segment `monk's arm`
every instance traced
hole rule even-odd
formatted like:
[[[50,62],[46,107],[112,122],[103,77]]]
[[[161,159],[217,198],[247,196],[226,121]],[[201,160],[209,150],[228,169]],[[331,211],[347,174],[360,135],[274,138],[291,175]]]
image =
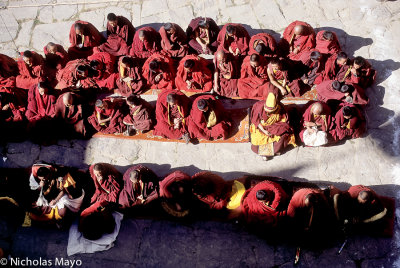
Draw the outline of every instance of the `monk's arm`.
[[[273,75],[272,74],[270,70],[271,69],[267,69],[268,77],[270,81],[273,85],[279,89],[280,89],[281,93],[283,91],[286,91],[286,89],[280,85]]]

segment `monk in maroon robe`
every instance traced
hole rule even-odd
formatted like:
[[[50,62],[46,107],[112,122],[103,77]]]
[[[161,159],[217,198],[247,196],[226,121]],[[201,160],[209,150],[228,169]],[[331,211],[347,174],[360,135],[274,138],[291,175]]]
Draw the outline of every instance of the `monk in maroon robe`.
[[[334,54],[328,58],[325,64],[324,79],[325,80],[336,80],[340,82],[351,81],[351,63],[346,53],[344,52],[340,52],[336,54]]]
[[[1,125],[6,122],[19,122],[24,120],[25,116],[24,116],[26,108],[16,99],[15,95],[10,93],[4,92],[0,92],[0,125]],[[3,129],[5,129],[3,125]]]
[[[144,59],[148,58],[153,54],[157,52],[161,51],[161,36],[154,28],[146,26],[141,28],[135,33],[132,45],[129,52],[129,55]]]
[[[110,75],[116,72],[115,71],[116,58],[112,55],[106,52],[99,52],[92,55],[88,57],[89,62],[90,60],[90,65],[93,70],[95,70],[93,78],[98,86],[102,88],[106,88],[109,89],[113,88],[114,82],[114,77]]]
[[[0,54],[0,91],[4,88],[11,88],[15,87],[16,83],[15,78],[18,74],[19,70],[18,69],[18,64],[15,60],[8,56],[3,54]]]
[[[279,43],[279,48],[282,55],[285,56],[287,55],[291,60],[304,62],[304,53],[310,50],[315,47],[315,34],[314,30],[308,23],[300,21],[294,21],[287,27],[283,33],[283,37]]]
[[[88,122],[93,126],[95,130],[104,134],[118,134],[122,133],[126,130],[126,126],[123,124],[123,120],[124,116],[122,108],[122,102],[114,100],[111,98],[107,98],[105,99],[96,101],[94,113],[88,118]]]
[[[258,54],[252,54],[251,56],[247,56],[243,61],[241,69],[241,76],[238,82],[238,93],[240,98],[247,99],[257,99],[261,100],[266,98],[269,92],[276,91],[269,81],[267,70],[267,60],[262,56]]]
[[[54,116],[56,100],[57,100],[56,96],[49,92],[49,86],[44,83],[39,83],[29,90],[28,95],[28,104],[27,109],[25,114],[27,119],[32,122],[32,121],[36,121],[44,119],[48,119]]]
[[[194,54],[207,54],[212,55],[216,51],[218,46],[217,39],[220,30],[218,26],[214,20],[210,18],[196,17],[198,18],[192,19],[186,31],[186,34],[189,40],[189,45]]]
[[[63,47],[63,46],[50,42],[42,49],[44,50],[45,58],[45,62],[47,66],[54,69],[59,70],[65,67],[65,66],[69,60],[68,54],[67,53]]]
[[[169,56],[158,53],[155,53],[149,57],[146,61],[143,66],[143,76],[145,80],[146,78],[147,83],[147,87],[155,89],[175,89],[175,70],[174,66],[173,61]]]
[[[354,104],[365,105],[369,102],[368,98],[365,94],[363,89],[358,86],[354,84],[347,84],[343,85],[337,81],[328,80],[323,82],[316,87],[318,100],[325,102],[327,102],[330,100],[337,100],[343,102],[352,103]]]
[[[184,91],[197,92],[207,92],[211,91],[212,87],[212,75],[211,70],[207,67],[208,63],[205,59],[198,56],[192,55],[186,55],[180,62],[178,68],[176,77],[175,82],[177,89]]]
[[[366,122],[364,117],[361,111],[355,106],[351,104],[342,104],[341,109],[336,113],[335,118],[335,124],[336,126],[334,130],[332,135],[335,141],[339,141],[347,138],[352,139],[359,138],[365,133],[366,129]]]
[[[243,59],[247,54],[249,49],[249,45],[250,37],[246,29],[240,24],[229,23],[224,25],[220,32],[219,32],[217,40],[219,49],[223,49],[225,52],[230,53],[236,57],[241,56]]]
[[[224,140],[228,137],[229,131],[231,124],[227,117],[227,113],[222,104],[220,100],[215,99],[215,97],[211,95],[203,95],[196,98],[193,102],[192,108],[188,120],[188,130],[191,135],[191,138],[203,139],[208,140],[216,140],[220,138]]]
[[[273,36],[269,34],[265,33],[259,33],[257,34],[252,36],[249,43],[249,55],[251,55],[255,53],[259,54],[267,58],[269,58],[277,55],[277,44]]]
[[[165,90],[159,94],[156,105],[156,121],[157,123],[153,132],[154,135],[162,136],[171,139],[184,139],[188,143],[190,140],[190,136],[187,130],[187,122],[190,111],[191,104],[190,100],[186,95],[179,91],[173,90]]]
[[[37,83],[45,80],[44,67],[44,61],[43,57],[35,52],[28,50],[20,54],[21,56],[18,61],[19,74],[16,78],[16,87],[21,88],[28,90],[33,87]]]
[[[64,68],[57,73],[57,80],[59,81],[55,88],[55,89],[60,90],[71,89],[73,90],[81,88],[90,88],[97,87],[96,83],[92,76],[93,71],[88,61],[84,59],[79,59],[68,62]]]
[[[231,53],[226,53],[222,50],[218,50],[215,55],[214,60],[215,67],[214,78],[214,84],[213,91],[219,95],[227,97],[239,97],[238,91],[237,84],[240,77],[240,67],[238,62]]]
[[[137,58],[130,56],[124,56],[119,58],[118,65],[118,74],[114,74],[115,82],[117,87],[114,92],[122,96],[127,97],[133,94],[140,94],[144,92],[145,88],[145,81],[142,75],[141,65],[139,60]]]
[[[376,72],[372,67],[370,63],[362,57],[358,56],[353,60],[353,64],[351,70],[351,83],[359,85],[360,87],[364,89],[372,85],[375,80],[376,76]]]
[[[139,205],[145,205],[159,197],[159,180],[156,174],[150,169],[144,166],[139,164],[140,165],[135,165],[127,169],[123,176],[124,186],[119,196],[118,202],[120,206],[125,209],[133,207]]]
[[[148,131],[152,129],[154,125],[154,109],[148,102],[136,95],[132,95],[126,98],[126,102],[129,107],[129,113],[124,117],[123,122],[127,127],[128,133],[126,133],[130,136],[136,134],[136,132],[143,132]]]
[[[319,51],[320,53],[330,55],[336,54],[341,51],[341,49],[339,41],[337,36],[335,32],[323,30],[317,33],[316,38],[316,45],[315,49]]]
[[[181,58],[187,55],[188,51],[187,38],[186,34],[180,26],[174,23],[166,23],[161,27],[159,31],[161,38],[161,46],[164,53],[173,58]]]
[[[320,84],[323,80],[323,74],[325,67],[324,60],[322,55],[319,51],[313,50],[314,51],[310,51],[310,55],[308,60],[305,63],[306,69],[306,73],[301,77],[301,81],[303,82],[305,88],[310,89],[315,85],[316,85]]]
[[[93,53],[93,48],[99,46],[103,41],[103,37],[99,31],[91,23],[79,20],[78,19],[71,27],[69,36],[70,46],[68,50],[68,54],[71,60],[83,58],[87,58],[89,56]]]
[[[107,36],[109,37],[112,35],[116,35],[118,36],[125,41],[126,45],[130,46],[132,43],[134,35],[136,31],[135,27],[132,24],[128,19],[122,16],[117,16],[113,13],[109,13],[107,16]]]
[[[289,202],[289,196],[278,183],[271,181],[263,181],[258,183],[253,187],[247,190],[244,194],[241,201],[241,209],[245,219],[248,224],[259,224],[271,227],[276,227],[281,219],[286,209]]]

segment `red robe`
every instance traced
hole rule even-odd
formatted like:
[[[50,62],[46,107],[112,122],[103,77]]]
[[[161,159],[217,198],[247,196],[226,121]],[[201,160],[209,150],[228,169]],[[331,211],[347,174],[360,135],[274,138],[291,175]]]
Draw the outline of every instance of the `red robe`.
[[[28,104],[27,109],[25,114],[26,118],[30,121],[35,121],[39,120],[43,118],[49,118],[54,116],[55,110],[56,98],[54,95],[48,94],[40,95],[38,91],[37,85],[29,90],[28,95]]]
[[[288,68],[290,67],[285,64],[284,70],[278,70],[274,72],[271,64],[268,64],[268,67],[271,73],[275,78],[277,80],[284,80],[286,81],[286,85],[289,86],[290,90],[289,94],[290,96],[299,97],[303,94],[304,85],[299,78],[295,79],[292,78],[292,74],[296,71],[294,69],[290,69]]]
[[[376,70],[373,69],[371,65],[368,61],[365,61],[365,66],[364,66],[359,70],[357,75],[355,75],[351,73],[351,78],[350,82],[358,85],[362,88],[365,89],[373,84],[377,75]]]
[[[178,171],[175,171],[166,176],[163,180],[160,181],[160,196],[166,198],[173,198],[172,194],[169,189],[169,188],[174,182],[185,181],[190,181],[191,179],[191,177],[185,173],[181,171],[177,170]]]
[[[129,55],[134,56],[140,58],[147,58],[151,56],[153,54],[161,50],[161,37],[160,35],[154,28],[146,26],[141,28],[137,30],[134,36],[132,45],[129,51]],[[142,41],[139,38],[139,33],[140,31],[144,31],[146,36],[146,40]]]
[[[125,97],[127,97],[132,94],[140,94],[144,92],[145,88],[145,81],[143,77],[142,78],[141,64],[138,58],[132,57],[133,63],[134,66],[122,70],[121,63],[123,57],[120,57],[118,64],[118,74],[114,74],[116,86],[115,93],[119,94]],[[126,82],[121,79],[127,77],[132,78],[131,82]]]
[[[0,104],[0,124],[4,122],[16,122],[23,121],[26,108],[25,107],[18,99],[14,94],[6,92],[2,92],[3,98]],[[3,111],[3,107],[8,104],[9,108]],[[6,129],[3,125],[3,130]]]
[[[123,118],[124,116],[121,103],[117,103],[113,102],[109,99],[104,99],[103,102],[106,102],[108,106],[107,109],[102,109],[95,107],[94,113],[88,118],[88,122],[99,132],[106,134],[122,133],[126,130],[126,126],[123,123]],[[104,124],[100,125],[99,123],[99,119],[111,118],[111,120]]]
[[[317,96],[320,101],[326,102],[330,100],[335,100],[344,101],[346,97],[343,93],[332,88],[332,82],[334,81],[328,80],[317,85],[316,89],[318,94]],[[352,91],[350,95],[353,99],[352,103],[361,105],[365,105],[369,102],[368,98],[365,94],[363,89],[358,86],[354,84],[353,83],[354,90]]]
[[[143,66],[143,76],[147,82],[147,86],[154,89],[166,89],[170,90],[175,88],[175,70],[174,66],[173,61],[169,56],[158,53],[155,53],[149,57],[146,61]],[[153,61],[155,59],[160,65],[160,69],[162,73],[162,78],[157,83],[154,78],[159,74],[150,71],[149,67],[149,63]]]
[[[288,55],[289,59],[296,61],[300,61],[304,62],[305,58],[304,57],[304,53],[310,50],[315,47],[315,34],[314,30],[308,23],[300,21],[294,21],[287,27],[283,33],[283,37],[279,43],[279,48],[283,56],[284,55]],[[298,25],[302,25],[307,27],[305,35],[294,37],[294,28]],[[299,49],[298,53],[294,54],[289,52],[290,44],[291,40],[294,48],[298,47]]]
[[[332,32],[333,36],[333,40],[329,41],[323,39],[324,30],[317,32],[316,39],[316,44],[315,49],[319,51],[320,53],[325,54],[331,55],[336,54],[341,51],[341,49],[339,41],[337,36],[336,33]]]
[[[218,49],[222,49],[226,52],[229,53],[229,48],[230,46],[234,52],[238,47],[241,56],[246,56],[249,49],[249,45],[250,37],[246,29],[240,24],[230,23],[226,23],[222,28],[218,35],[217,41],[218,43]],[[235,37],[229,37],[226,33],[226,28],[228,25],[232,25],[236,27],[236,32]]]
[[[238,91],[237,84],[240,77],[240,69],[238,61],[234,59],[233,55],[229,53],[230,54],[226,54],[227,58],[225,63],[217,61],[217,57],[214,57],[214,61],[215,67],[218,72],[219,79],[219,88],[217,93],[222,96],[229,97],[239,97]],[[230,79],[225,78],[225,76],[230,76]]]
[[[68,54],[71,60],[74,60],[80,58],[86,58],[93,53],[93,48],[99,46],[103,41],[103,37],[100,33],[95,26],[88,22],[77,20],[71,27],[69,36],[70,46],[68,50]],[[80,23],[84,25],[83,32],[83,48],[78,48],[78,44],[82,44],[82,38],[77,36],[75,30],[75,23]]]
[[[334,126],[331,115],[331,110],[329,106],[327,104],[320,102],[318,103],[321,103],[323,107],[323,111],[319,117],[315,118],[311,112],[311,109],[312,105],[316,102],[310,102],[308,107],[304,113],[302,119],[301,123],[304,127],[302,131],[301,131],[299,135],[302,141],[304,142],[303,139],[303,135],[306,129],[304,123],[305,121],[310,122],[314,122],[320,125],[319,130],[323,131],[328,133]]]
[[[336,80],[340,82],[345,82],[343,81],[351,82],[351,74],[350,70],[351,68],[351,64],[349,61],[343,65],[338,65],[336,61],[337,59],[337,54],[333,54],[332,56],[328,58],[325,64],[324,79],[325,80]]]
[[[240,98],[247,99],[257,99],[261,100],[266,98],[270,92],[274,92],[278,93],[274,86],[269,82],[267,70],[267,60],[262,56],[260,56],[260,64],[257,68],[253,68],[250,64],[250,56],[247,56],[243,61],[241,69],[241,76],[238,82],[238,93]]]
[[[4,54],[0,54],[0,91],[4,88],[11,88],[15,87],[16,83],[15,78],[18,74],[18,66],[17,62],[13,59]]]
[[[164,26],[160,27],[159,33],[161,37],[161,46],[163,50],[168,56],[173,57],[183,57],[187,55],[188,51],[187,39],[186,34],[180,26],[174,23],[172,23],[174,28],[176,32],[174,34],[170,35],[165,31]]]
[[[141,104],[133,108],[129,107],[129,113],[124,117],[123,122],[132,125],[136,130],[143,131],[148,131],[152,129],[154,124],[154,110],[148,102],[143,99],[141,99]]]
[[[19,74],[16,78],[16,87],[21,88],[28,90],[40,81],[44,81],[45,77],[44,70],[44,60],[42,56],[32,51],[33,55],[32,66],[28,66],[24,61],[22,57],[23,53],[21,53],[21,56],[18,61]]]
[[[332,135],[336,142],[337,141],[347,138],[353,139],[361,137],[365,133],[366,129],[366,122],[364,117],[361,112],[356,106],[349,104],[343,104],[341,109],[336,113],[335,118],[335,128]],[[349,119],[345,119],[343,115],[343,110],[344,106],[349,106],[356,110],[356,114]],[[346,125],[346,127],[342,128],[343,125]]]
[[[257,34],[252,36],[249,43],[249,55],[256,54],[260,54],[254,49],[257,45],[262,43],[263,44],[270,49],[270,53],[262,56],[269,57],[273,57],[277,52],[277,44],[273,36],[269,34],[265,33],[259,33]]]
[[[212,54],[216,51],[218,46],[217,39],[220,30],[218,26],[214,20],[210,18],[198,17],[194,19],[192,19],[186,31],[186,34],[189,40],[189,45],[195,54]],[[196,37],[200,36],[203,39],[208,39],[209,43],[205,52],[201,45],[197,42]],[[208,31],[200,31],[199,22],[204,20],[206,19],[209,24]]]
[[[227,113],[223,106],[221,102],[211,95],[203,95],[196,98],[193,102],[192,107],[188,121],[188,130],[192,138],[202,139],[209,140],[213,139],[215,140],[221,138],[226,139],[229,133],[229,129],[231,124],[226,118]],[[197,104],[200,99],[208,100],[209,105],[209,109],[205,112],[201,111],[197,108]],[[208,118],[205,117],[205,114],[209,115],[210,109],[215,113],[216,119],[215,125],[211,127],[207,127],[208,122]]]
[[[45,62],[48,67],[59,70],[65,67],[65,66],[69,60],[69,57],[62,45],[56,44],[57,50],[56,54],[49,53],[46,46],[43,48],[45,56]]]
[[[95,60],[99,62],[99,64],[97,67],[98,75],[94,77],[93,78],[99,87],[111,89],[114,85],[114,77],[109,77],[115,72],[115,68],[116,58],[112,55],[106,52],[98,52],[100,53],[95,53],[87,58],[90,61]]]
[[[186,95],[179,91],[173,90],[165,90],[159,94],[156,105],[156,122],[155,128],[153,132],[154,135],[162,136],[171,139],[177,139],[181,138],[183,134],[187,132],[187,122],[190,111],[191,104],[190,100]],[[166,98],[169,93],[174,93],[178,94],[178,103],[175,107],[171,107],[167,102]],[[179,118],[183,120],[182,123],[178,129],[174,129],[174,118]]]
[[[126,44],[129,47],[132,43],[136,30],[135,28],[130,21],[126,18],[122,16],[117,16],[117,25],[116,27],[112,27],[108,22],[107,25],[107,36],[110,37],[110,35],[116,35],[120,37]]]
[[[209,68],[207,67],[208,63],[205,59],[198,56],[192,55],[186,55],[180,62],[178,68],[176,77],[175,82],[177,89],[184,91],[197,92],[209,92],[212,88],[212,74]],[[185,61],[190,59],[194,60],[195,64],[192,68],[191,74],[185,70],[184,65]],[[186,79],[192,82],[190,88],[187,87]]]
[[[69,88],[75,88],[79,80],[82,85],[83,88],[87,88],[96,87],[97,85],[94,79],[90,77],[88,77],[85,79],[78,79],[76,69],[78,65],[89,65],[88,61],[84,59],[78,59],[68,62],[65,68],[64,68],[57,73],[57,80],[59,81],[55,88],[59,90],[63,90]]]
[[[241,209],[247,223],[258,223],[267,225],[272,227],[276,227],[279,222],[279,220],[289,201],[289,197],[283,189],[278,183],[271,181],[263,181],[258,183],[253,187],[247,190],[244,194],[241,201]],[[274,194],[273,201],[268,205],[265,204],[257,199],[256,195],[259,190],[263,190]]]
[[[307,61],[303,64],[308,68],[307,73],[304,74],[301,78],[301,80],[308,79],[308,83],[307,84],[310,88],[314,85],[318,85],[319,84],[323,81],[324,77],[325,59],[321,57],[321,59],[317,61],[312,61],[310,57],[308,57]],[[316,50],[312,50],[308,52],[311,56],[311,53]]]

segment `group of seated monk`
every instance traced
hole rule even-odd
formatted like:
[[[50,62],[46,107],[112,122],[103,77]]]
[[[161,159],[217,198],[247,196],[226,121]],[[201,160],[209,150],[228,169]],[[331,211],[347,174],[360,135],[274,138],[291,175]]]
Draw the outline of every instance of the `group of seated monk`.
[[[140,214],[138,209],[151,210],[155,213],[162,210],[168,217],[184,218],[190,215],[228,220],[237,220],[253,227],[262,227],[265,231],[283,227],[302,232],[319,233],[333,227],[354,226],[366,225],[378,222],[386,216],[387,210],[376,193],[370,188],[360,185],[350,187],[347,191],[342,191],[333,186],[323,189],[314,184],[303,184],[274,177],[248,176],[229,181],[209,171],[199,172],[192,176],[178,170],[160,178],[148,167],[138,164],[129,167],[123,175],[113,166],[106,163],[97,163],[90,166],[88,172],[38,161],[33,166],[29,184],[31,196],[30,218],[35,221],[55,223],[62,227],[68,217],[80,215],[79,230],[90,239],[97,239],[107,230],[113,231],[113,219],[109,213],[116,211],[136,216]],[[97,227],[99,218],[105,223]],[[86,179],[84,175],[90,175],[91,179]]]

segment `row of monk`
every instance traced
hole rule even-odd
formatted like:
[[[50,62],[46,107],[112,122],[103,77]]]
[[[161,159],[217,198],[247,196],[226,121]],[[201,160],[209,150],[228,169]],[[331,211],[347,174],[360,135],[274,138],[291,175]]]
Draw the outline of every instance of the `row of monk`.
[[[272,230],[283,227],[294,229],[300,233],[306,232],[320,234],[331,228],[337,228],[346,225],[358,228],[384,226],[380,224],[393,214],[392,207],[385,205],[384,198],[376,194],[372,189],[361,185],[353,186],[344,192],[333,186],[320,189],[316,184],[290,181],[275,177],[259,176],[245,176],[228,182],[212,172],[199,172],[192,176],[178,170],[160,178],[150,169],[140,164],[130,166],[123,175],[110,164],[98,163],[90,166],[89,171],[80,170],[43,162],[37,162],[33,165],[28,183],[28,172],[24,181],[21,175],[17,181],[11,180],[19,190],[9,188],[9,193],[3,192],[2,196],[9,196],[29,213],[31,219],[36,223],[56,223],[59,227],[68,225],[71,219],[80,214],[79,228],[88,239],[98,239],[113,223],[112,217],[105,215],[115,210],[132,216],[146,215],[159,216],[163,215],[175,218],[198,218],[232,220],[266,230]],[[18,193],[23,197],[23,202],[18,199]],[[27,207],[21,206],[24,201]],[[103,224],[99,224],[100,218]],[[26,189],[26,193],[21,189]]]

